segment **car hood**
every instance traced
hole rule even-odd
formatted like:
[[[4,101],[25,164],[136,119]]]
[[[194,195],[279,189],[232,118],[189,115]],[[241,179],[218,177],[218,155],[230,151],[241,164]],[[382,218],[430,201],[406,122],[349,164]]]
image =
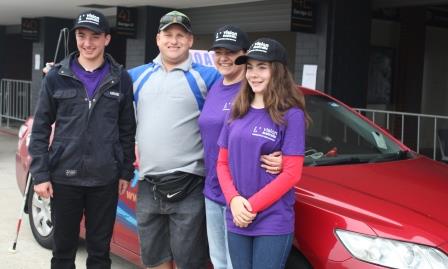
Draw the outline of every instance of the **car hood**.
[[[329,210],[367,224],[377,235],[425,244],[434,244],[438,245],[448,241],[448,183],[448,165],[420,156],[413,159],[380,163],[349,165],[342,165],[315,167],[305,167],[298,191],[298,199],[305,199],[303,202],[320,203],[319,207],[330,207]]]

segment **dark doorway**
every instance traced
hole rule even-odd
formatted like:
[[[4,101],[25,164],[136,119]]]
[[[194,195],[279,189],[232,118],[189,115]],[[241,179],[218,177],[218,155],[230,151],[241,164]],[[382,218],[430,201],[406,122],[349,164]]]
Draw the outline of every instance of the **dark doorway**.
[[[112,35],[111,41],[107,47],[106,50],[107,53],[111,54],[114,59],[119,63],[125,66],[126,62],[126,38],[122,36],[116,34],[112,31],[111,37]]]
[[[5,47],[6,51],[5,56],[5,67],[3,79],[4,78],[10,79],[25,80],[31,81],[32,51],[32,41],[26,40],[21,37],[21,34],[7,34]]]

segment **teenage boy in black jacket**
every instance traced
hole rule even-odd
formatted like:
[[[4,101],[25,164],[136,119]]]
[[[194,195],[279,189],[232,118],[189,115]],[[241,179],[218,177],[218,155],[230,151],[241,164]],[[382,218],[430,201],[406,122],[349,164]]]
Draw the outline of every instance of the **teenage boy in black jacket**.
[[[127,73],[122,66],[117,64],[110,55],[105,54],[105,48],[109,43],[111,38],[107,21],[103,14],[94,10],[80,13],[75,22],[74,28],[78,50],[51,69],[44,79],[35,114],[29,150],[32,158],[30,169],[33,179],[35,193],[44,198],[51,198],[52,221],[54,226],[53,257],[51,261],[51,269],[75,268],[74,262],[78,243],[80,220],[85,215],[87,259],[87,268],[110,268],[109,246],[115,220],[118,195],[124,193],[133,174],[135,128],[132,83]],[[54,123],[54,136],[50,147],[49,142],[52,127]]]

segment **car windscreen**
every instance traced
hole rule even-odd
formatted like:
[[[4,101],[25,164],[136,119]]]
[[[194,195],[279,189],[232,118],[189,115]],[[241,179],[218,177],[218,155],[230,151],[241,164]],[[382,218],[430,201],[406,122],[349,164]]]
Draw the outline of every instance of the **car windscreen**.
[[[305,166],[314,166],[382,162],[389,161],[400,160],[412,157],[412,153],[404,151],[402,147],[394,141],[385,136],[381,131],[339,103],[325,96],[315,95],[306,95],[306,105],[308,112],[311,116],[312,122],[307,130],[306,139]]]

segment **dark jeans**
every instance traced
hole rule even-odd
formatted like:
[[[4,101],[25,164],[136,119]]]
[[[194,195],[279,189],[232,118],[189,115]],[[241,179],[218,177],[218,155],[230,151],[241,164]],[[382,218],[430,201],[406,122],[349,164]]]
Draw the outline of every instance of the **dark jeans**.
[[[86,247],[88,255],[86,265],[88,269],[111,268],[111,261],[109,255],[111,238],[116,215],[116,211],[118,199],[118,183],[114,183],[109,185],[97,187],[88,187],[74,186],[59,184],[53,184],[54,196],[51,201],[52,219],[54,226],[53,255],[51,262],[51,269],[70,269],[75,268],[75,258],[78,245],[81,219],[84,213],[85,217],[86,237]]]
[[[238,269],[283,269],[291,249],[292,245],[293,234],[279,235],[247,236],[234,233],[228,231],[228,239],[229,251],[233,268]]]
[[[152,190],[152,185],[148,182],[144,180],[139,182],[136,213],[138,222],[138,230],[140,241],[142,263],[149,267],[154,267],[166,262],[174,260],[177,268],[186,269],[202,269],[207,268],[206,263],[208,259],[207,237],[206,230],[205,209],[203,191],[203,184],[199,185],[182,200],[175,202],[167,202],[157,197]]]

